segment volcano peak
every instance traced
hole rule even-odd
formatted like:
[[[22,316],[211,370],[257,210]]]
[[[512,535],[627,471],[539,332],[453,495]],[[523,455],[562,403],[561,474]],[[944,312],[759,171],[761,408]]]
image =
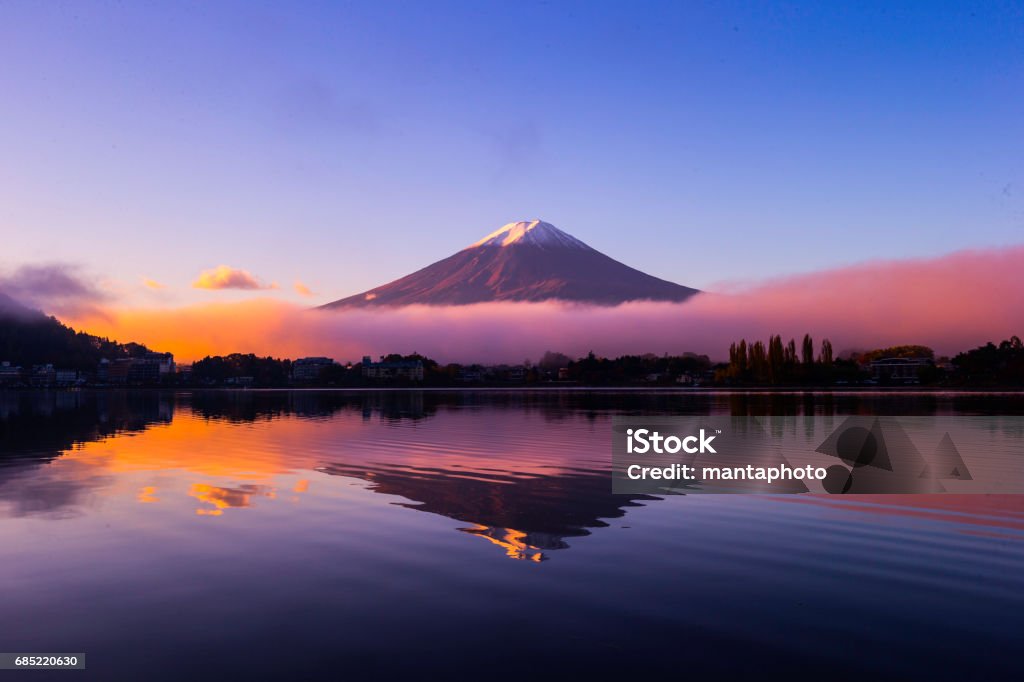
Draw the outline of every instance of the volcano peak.
[[[505,247],[517,244],[546,247],[590,249],[586,244],[551,224],[540,220],[510,222],[471,245],[467,249],[496,246]]]

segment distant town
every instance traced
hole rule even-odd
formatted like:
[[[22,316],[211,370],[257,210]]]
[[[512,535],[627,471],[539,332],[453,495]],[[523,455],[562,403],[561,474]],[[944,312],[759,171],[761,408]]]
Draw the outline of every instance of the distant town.
[[[938,357],[926,346],[896,346],[833,358],[831,342],[825,340],[817,347],[808,335],[798,347],[795,339],[784,344],[778,335],[764,342],[741,340],[731,346],[729,362],[714,363],[705,355],[686,353],[679,355],[630,355],[609,359],[590,354],[576,359],[549,350],[536,362],[513,364],[442,364],[418,354],[364,357],[357,362],[341,362],[329,357],[282,359],[245,354],[206,357],[192,364],[178,364],[171,353],[155,352],[138,345],[110,346],[126,356],[100,358],[92,368],[64,367],[59,360],[25,366],[9,360],[0,360],[0,387],[15,388],[138,387],[258,388],[317,387],[626,386],[701,388],[756,387],[907,387],[1024,386],[1024,348],[1018,336],[949,357]]]

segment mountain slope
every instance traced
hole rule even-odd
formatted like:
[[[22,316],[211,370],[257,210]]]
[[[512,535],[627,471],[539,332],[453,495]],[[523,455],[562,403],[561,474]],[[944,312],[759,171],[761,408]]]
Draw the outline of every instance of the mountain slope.
[[[149,349],[139,344],[131,343],[123,344],[77,331],[38,311],[24,306],[0,290],[0,363],[5,361],[17,366],[30,367],[35,364],[51,363],[65,369],[94,370],[100,359],[114,359],[124,357],[135,357],[145,354]]]
[[[605,305],[613,305],[632,300],[682,301],[695,294],[697,290],[654,277],[616,261],[548,223],[540,221],[523,221],[508,224],[455,254],[404,277],[374,289],[327,304],[324,308],[395,306],[415,304],[440,305],[457,305],[493,301],[539,301],[555,299]]]

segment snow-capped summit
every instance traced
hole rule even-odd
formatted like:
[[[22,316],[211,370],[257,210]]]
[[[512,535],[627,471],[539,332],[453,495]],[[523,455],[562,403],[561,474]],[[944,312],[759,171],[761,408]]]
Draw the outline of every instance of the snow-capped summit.
[[[437,305],[457,305],[496,301],[540,301],[553,299],[604,305],[613,305],[632,300],[682,301],[695,294],[697,290],[651,276],[613,260],[551,224],[538,220],[509,223],[455,254],[404,277],[365,292],[327,304],[325,308],[401,306],[414,304]]]
[[[590,248],[586,244],[572,236],[560,230],[551,224],[540,220],[522,221],[509,223],[469,246],[468,249],[491,246],[499,246],[503,247],[515,244],[527,244],[536,246],[547,247]]]

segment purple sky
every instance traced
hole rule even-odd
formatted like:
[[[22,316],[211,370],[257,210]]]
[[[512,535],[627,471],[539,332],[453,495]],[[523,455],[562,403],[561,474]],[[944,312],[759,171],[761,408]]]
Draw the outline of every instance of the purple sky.
[[[542,218],[618,259],[662,278],[705,289],[723,280],[763,278],[886,257],[932,256],[961,248],[1020,244],[1024,225],[1024,20],[1020,4],[871,3],[839,4],[553,2],[549,3],[52,3],[12,2],[0,6],[0,275],[30,264],[71,263],[94,275],[108,294],[138,306],[270,296],[317,304],[370,288],[448,255],[511,220]],[[248,283],[245,289],[193,288],[192,283],[221,264],[247,272],[224,274],[224,281]],[[317,295],[300,297],[297,280]]]

